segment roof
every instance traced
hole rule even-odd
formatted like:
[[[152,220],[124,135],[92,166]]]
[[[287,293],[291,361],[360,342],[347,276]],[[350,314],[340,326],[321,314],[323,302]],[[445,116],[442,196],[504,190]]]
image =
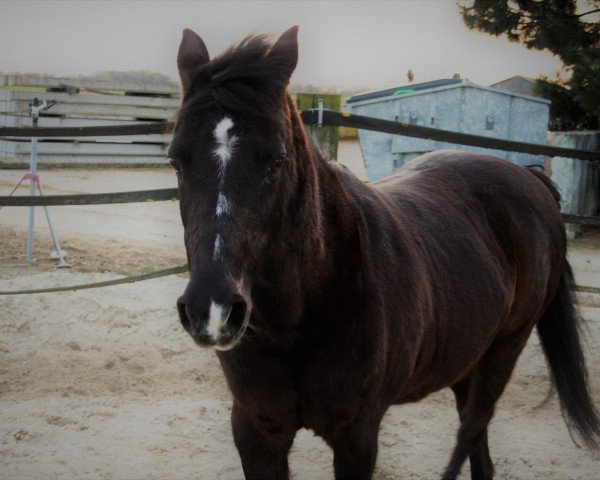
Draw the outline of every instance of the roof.
[[[494,87],[513,81],[520,81],[518,80],[524,81],[528,83],[535,84],[536,80],[535,78],[527,77],[519,75],[515,75],[517,76],[510,77],[497,82],[490,85],[490,87]]]
[[[491,88],[524,95],[539,97],[535,89],[536,79],[521,76],[517,75],[503,80],[490,85]]]
[[[369,92],[352,96],[346,101],[349,103],[375,99],[395,95],[393,94],[411,93],[416,91],[432,89],[434,88],[456,84],[463,82],[463,79],[441,79],[437,80],[407,85],[377,91]]]
[[[473,88],[490,92],[518,97],[532,101],[550,104],[550,100],[528,94],[514,92],[496,87],[488,87],[475,84],[466,79],[443,79],[433,81],[413,84],[355,95],[346,100],[346,104],[361,103],[370,103],[374,102],[385,101],[405,95],[409,96],[425,94],[436,91],[459,88]]]

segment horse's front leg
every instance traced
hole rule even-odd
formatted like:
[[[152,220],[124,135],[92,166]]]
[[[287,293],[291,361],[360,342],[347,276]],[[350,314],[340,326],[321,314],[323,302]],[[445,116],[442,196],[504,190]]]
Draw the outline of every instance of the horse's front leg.
[[[377,458],[379,426],[384,412],[370,412],[370,414],[359,417],[356,421],[345,427],[330,441],[334,451],[334,471],[336,480],[371,480]]]
[[[288,425],[280,424],[276,420],[261,416],[254,419],[247,416],[235,401],[232,411],[232,429],[235,443],[241,459],[244,475],[247,480],[287,480],[289,476],[288,455],[296,433],[296,429]]]

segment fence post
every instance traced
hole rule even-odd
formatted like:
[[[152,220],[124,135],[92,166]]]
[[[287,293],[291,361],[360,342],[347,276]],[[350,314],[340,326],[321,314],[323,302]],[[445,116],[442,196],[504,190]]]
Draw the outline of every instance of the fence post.
[[[330,160],[337,161],[339,134],[337,126],[327,126],[305,125],[305,128],[324,156]],[[298,93],[296,97],[297,106],[300,111],[319,107],[319,100],[323,100],[323,108],[340,112],[341,104],[341,95],[324,94]]]

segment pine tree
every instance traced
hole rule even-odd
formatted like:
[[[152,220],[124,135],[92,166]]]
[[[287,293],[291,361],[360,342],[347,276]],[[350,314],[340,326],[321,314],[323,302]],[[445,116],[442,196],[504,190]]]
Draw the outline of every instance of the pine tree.
[[[559,57],[563,63],[563,68],[554,78],[540,77],[535,84],[537,93],[552,100],[550,112],[552,129],[562,130],[579,129],[600,129],[600,0],[476,0],[468,1],[462,0],[459,5],[464,22],[468,28],[482,31],[495,36],[506,35],[510,41],[520,43],[530,49],[550,51]]]

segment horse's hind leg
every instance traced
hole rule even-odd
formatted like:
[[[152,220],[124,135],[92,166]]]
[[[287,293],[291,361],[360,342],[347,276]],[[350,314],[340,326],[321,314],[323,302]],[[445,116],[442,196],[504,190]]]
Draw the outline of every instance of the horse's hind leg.
[[[469,456],[471,471],[471,477],[473,480],[478,479],[492,479],[494,470],[489,452],[487,434],[487,426],[481,435],[481,439],[471,452]],[[471,382],[469,376],[451,387],[455,395],[458,413],[462,424],[465,417],[465,409],[467,405],[467,401]]]
[[[525,345],[529,332],[525,335],[521,335],[517,338],[502,341],[497,340],[483,357],[467,379],[453,386],[461,419],[456,446],[443,477],[445,479],[455,479],[466,458],[470,456],[472,468],[471,475],[473,480],[488,479],[493,479],[493,467],[489,454],[487,443],[487,427],[493,416],[495,405],[509,380],[519,355]]]

